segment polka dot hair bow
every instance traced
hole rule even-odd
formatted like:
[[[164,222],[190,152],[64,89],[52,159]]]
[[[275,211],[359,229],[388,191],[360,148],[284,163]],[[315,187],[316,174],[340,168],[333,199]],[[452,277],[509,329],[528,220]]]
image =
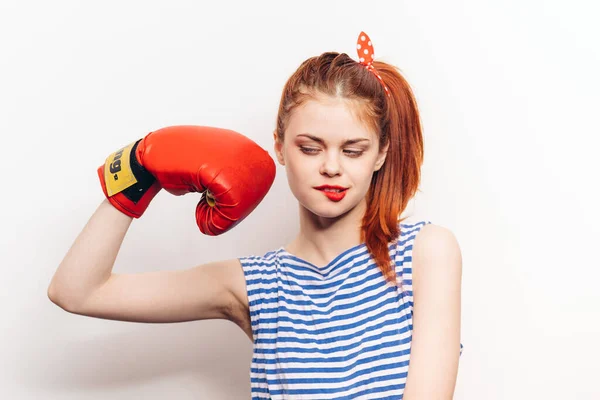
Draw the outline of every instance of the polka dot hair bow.
[[[374,60],[374,51],[373,46],[371,40],[367,34],[363,31],[361,31],[358,37],[357,44],[357,51],[359,59],[359,63],[366,66],[366,68],[374,74],[383,86],[387,95],[390,96],[389,90],[387,86],[384,82],[380,75],[373,66],[372,64]]]

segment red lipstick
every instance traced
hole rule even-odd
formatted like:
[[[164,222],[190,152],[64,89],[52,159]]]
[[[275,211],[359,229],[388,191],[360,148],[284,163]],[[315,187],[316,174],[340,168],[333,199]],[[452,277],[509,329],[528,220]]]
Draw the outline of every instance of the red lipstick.
[[[321,191],[332,201],[338,202],[342,200],[345,196],[347,189],[343,187],[334,185],[323,185],[314,188]]]

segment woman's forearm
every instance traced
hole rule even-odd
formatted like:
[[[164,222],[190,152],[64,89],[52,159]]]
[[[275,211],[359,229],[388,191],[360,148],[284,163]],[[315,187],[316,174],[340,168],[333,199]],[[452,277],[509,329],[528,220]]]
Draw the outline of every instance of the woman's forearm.
[[[133,218],[122,213],[110,204],[105,198],[89,220],[59,265],[52,279],[48,289],[48,297],[55,303],[64,308],[74,307],[85,300],[86,296],[105,282],[111,275],[114,264],[121,245],[128,230]]]

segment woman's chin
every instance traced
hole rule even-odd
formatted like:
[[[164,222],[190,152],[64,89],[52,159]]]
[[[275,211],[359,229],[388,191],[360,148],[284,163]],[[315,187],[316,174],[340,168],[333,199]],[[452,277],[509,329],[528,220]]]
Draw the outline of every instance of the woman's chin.
[[[312,214],[316,217],[332,219],[340,218],[347,214],[350,210],[346,204],[336,203],[332,202],[323,204],[316,204],[313,202],[309,205],[303,203],[303,206],[308,212]]]

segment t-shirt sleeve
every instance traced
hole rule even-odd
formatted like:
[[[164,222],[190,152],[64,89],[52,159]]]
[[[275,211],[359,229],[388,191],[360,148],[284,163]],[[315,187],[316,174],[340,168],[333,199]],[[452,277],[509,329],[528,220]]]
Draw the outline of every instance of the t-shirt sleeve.
[[[401,233],[399,238],[396,243],[396,262],[397,272],[401,278],[402,289],[402,293],[405,297],[410,307],[411,313],[414,303],[412,282],[412,254],[413,246],[416,236],[423,226],[432,223],[429,221],[422,221],[417,223],[411,224],[402,223],[400,226]]]
[[[249,311],[254,342],[256,341],[258,330],[261,325],[264,313],[268,311],[269,306],[274,307],[272,303],[277,301],[276,266],[274,257],[251,255],[253,256],[238,257],[242,267],[246,283],[246,289],[249,306]]]

